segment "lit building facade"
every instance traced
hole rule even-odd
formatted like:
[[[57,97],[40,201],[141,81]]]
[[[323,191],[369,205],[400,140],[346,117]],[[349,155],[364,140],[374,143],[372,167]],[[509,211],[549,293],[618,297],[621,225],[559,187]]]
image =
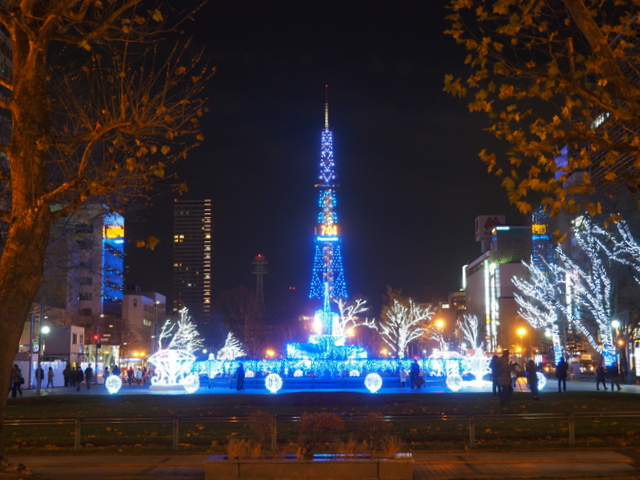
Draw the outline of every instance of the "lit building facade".
[[[173,295],[172,310],[175,315],[184,307],[188,308],[190,314],[196,323],[201,326],[208,326],[211,322],[211,307],[212,243],[213,229],[211,203],[210,199],[203,200],[178,200],[174,201],[173,234]]]
[[[516,288],[512,281],[513,276],[526,276],[526,270],[521,260],[529,260],[531,253],[531,228],[527,226],[511,226],[499,225],[492,228],[492,238],[487,250],[479,257],[465,267],[466,285],[466,308],[469,314],[476,314],[483,325],[485,348],[491,352],[512,347],[517,338],[516,329],[525,322],[518,314],[518,306],[514,298]]]
[[[324,325],[322,333],[331,334],[331,326],[329,318],[330,299],[347,298],[347,294],[341,248],[341,235],[336,208],[337,204],[337,188],[333,147],[333,136],[329,127],[328,102],[325,100],[325,121],[321,137],[320,169],[319,182],[315,186],[318,193],[318,206],[319,210],[315,232],[315,251],[310,293],[310,298],[323,300],[326,317],[323,321]]]
[[[126,291],[124,295],[122,316],[127,328],[129,334],[128,338],[122,339],[127,341],[128,350],[135,350],[150,354],[154,353],[157,348],[157,339],[158,333],[166,319],[166,297],[156,292],[142,292],[137,288]]]

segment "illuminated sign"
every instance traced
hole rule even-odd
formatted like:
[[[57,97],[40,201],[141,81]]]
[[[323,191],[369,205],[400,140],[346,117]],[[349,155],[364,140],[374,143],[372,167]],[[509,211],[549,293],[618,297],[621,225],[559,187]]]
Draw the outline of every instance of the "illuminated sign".
[[[320,236],[337,236],[338,234],[338,228],[337,224],[333,224],[331,225],[321,225],[320,228],[321,232]]]
[[[105,226],[105,238],[110,239],[123,238],[124,236],[124,227],[120,225],[107,225],[109,226]]]
[[[532,233],[535,234],[539,234],[543,235],[547,233],[547,226],[543,224],[533,224],[532,227]]]
[[[318,236],[317,239],[318,241],[323,242],[335,242],[339,241],[339,237],[328,237]]]

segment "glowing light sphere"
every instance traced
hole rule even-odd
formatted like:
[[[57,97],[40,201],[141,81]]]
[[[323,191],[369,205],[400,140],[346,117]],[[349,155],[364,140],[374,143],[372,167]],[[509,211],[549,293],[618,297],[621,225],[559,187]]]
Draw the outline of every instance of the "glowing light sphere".
[[[360,372],[357,370],[352,370],[349,372],[349,376],[352,377],[358,377],[360,376]]]
[[[541,391],[544,389],[547,383],[547,380],[544,374],[540,372],[536,372],[536,374],[538,381],[538,390]]]
[[[382,379],[380,375],[375,373],[369,373],[365,378],[365,386],[371,393],[375,393],[381,388],[382,384]]]
[[[122,381],[120,377],[116,375],[110,375],[105,382],[105,385],[110,394],[115,394],[119,391],[122,386]]]
[[[271,373],[266,377],[265,381],[265,385],[268,390],[272,393],[276,393],[282,388],[283,384],[282,378],[276,373]]]
[[[457,373],[453,373],[447,377],[446,383],[448,388],[454,392],[455,392],[459,391],[463,384],[463,380],[461,376]]]
[[[200,387],[200,382],[199,375],[195,373],[185,376],[180,382],[184,388],[187,393],[191,394],[196,392]]]
[[[297,369],[296,371],[295,369],[293,376],[297,378],[298,377],[303,377],[303,371],[299,369]]]
[[[245,374],[245,377],[248,378],[254,378],[255,376],[255,372],[252,370],[247,370]]]

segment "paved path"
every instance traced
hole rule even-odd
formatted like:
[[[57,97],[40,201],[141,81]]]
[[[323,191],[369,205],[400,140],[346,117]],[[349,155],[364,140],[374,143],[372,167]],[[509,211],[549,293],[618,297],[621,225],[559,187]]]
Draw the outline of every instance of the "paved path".
[[[590,450],[494,452],[421,452],[414,454],[414,480],[495,479],[610,479],[623,480],[640,479],[640,450],[631,450],[612,451]],[[103,480],[121,479],[142,480],[204,480],[203,461],[208,455],[148,455],[126,456],[98,455],[67,455],[63,456],[10,456],[11,463],[23,463],[40,480],[84,480],[88,479]]]

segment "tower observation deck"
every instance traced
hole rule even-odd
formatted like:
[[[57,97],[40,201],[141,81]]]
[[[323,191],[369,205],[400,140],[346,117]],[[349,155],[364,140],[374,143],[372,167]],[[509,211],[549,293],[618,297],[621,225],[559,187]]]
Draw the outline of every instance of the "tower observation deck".
[[[336,181],[334,156],[333,151],[333,137],[329,125],[328,97],[326,92],[325,99],[324,126],[321,136],[320,168],[319,181],[315,186],[318,193],[318,206],[319,210],[315,232],[315,252],[310,293],[310,298],[324,299],[326,310],[329,299],[346,298],[347,294],[341,250],[341,234],[336,210],[338,185]]]

